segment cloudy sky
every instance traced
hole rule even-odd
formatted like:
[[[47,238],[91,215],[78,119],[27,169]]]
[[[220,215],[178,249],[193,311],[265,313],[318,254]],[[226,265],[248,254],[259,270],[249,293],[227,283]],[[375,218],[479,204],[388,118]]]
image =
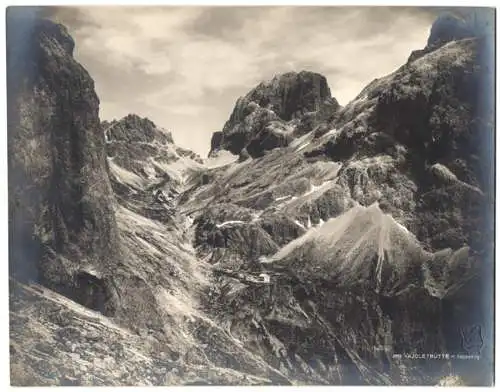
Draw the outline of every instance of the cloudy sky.
[[[207,156],[212,132],[221,130],[239,96],[244,95],[260,81],[272,78],[275,74],[290,71],[310,70],[321,73],[327,77],[332,93],[342,105],[352,100],[367,83],[394,70],[405,62],[412,50],[424,48],[436,11],[422,8],[264,7],[74,7],[51,9],[50,16],[66,25],[76,41],[75,57],[85,66],[95,81],[96,89],[101,101],[101,119],[120,118],[129,113],[146,116],[159,125],[172,131],[176,143]]]

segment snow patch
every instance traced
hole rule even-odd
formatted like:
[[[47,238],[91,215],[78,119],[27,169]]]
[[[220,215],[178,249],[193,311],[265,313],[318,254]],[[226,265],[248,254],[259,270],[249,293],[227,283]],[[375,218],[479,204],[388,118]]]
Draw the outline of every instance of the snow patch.
[[[230,221],[226,221],[220,224],[217,224],[216,227],[219,228],[230,225],[235,224],[244,224],[248,223],[240,220],[232,220]]]
[[[275,197],[275,201],[279,201],[287,199],[291,197],[291,195],[285,195],[287,196],[283,196],[276,198]]]
[[[292,141],[289,146],[291,148],[296,150],[294,151],[299,151],[306,147],[306,146],[310,144],[314,137],[313,132],[310,132]]]
[[[118,181],[124,184],[138,189],[142,189],[145,184],[143,179],[139,176],[121,167],[113,162],[112,160],[108,159],[109,168],[111,172]]]
[[[318,139],[319,144],[326,142],[326,141],[339,133],[339,130],[335,128],[330,130],[319,138]]]
[[[324,138],[335,135],[338,131],[335,127],[334,129],[329,130],[329,131],[320,137]]]
[[[298,152],[304,149],[311,144],[311,141],[309,141],[305,143],[295,150]]]
[[[207,168],[211,169],[228,165],[232,163],[235,163],[238,159],[238,155],[233,154],[229,151],[225,150],[221,150],[216,153],[216,155],[205,160],[204,163]]]
[[[252,218],[251,222],[255,222],[259,220],[262,213],[262,211],[258,211],[260,212],[255,212],[251,214]]]
[[[302,195],[303,196],[308,196],[317,193],[323,193],[333,185],[333,181],[331,180],[323,182],[321,185],[319,185],[317,186],[313,184],[311,184],[311,188],[309,191]]]
[[[260,275],[259,273],[259,278],[261,278],[261,281],[264,283],[270,283],[270,275],[266,273],[261,273]]]
[[[304,229],[306,229],[306,227],[301,223],[297,220],[294,220],[294,224],[295,223],[300,227]]]

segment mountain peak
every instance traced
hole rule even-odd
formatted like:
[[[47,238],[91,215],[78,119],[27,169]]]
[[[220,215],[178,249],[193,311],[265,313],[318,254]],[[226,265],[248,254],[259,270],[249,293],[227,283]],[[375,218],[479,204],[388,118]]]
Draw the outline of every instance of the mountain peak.
[[[276,75],[271,79],[260,83],[243,97],[238,99],[229,120],[225,124],[222,132],[214,134],[212,141],[212,152],[222,148],[229,150],[234,154],[238,154],[245,148],[251,156],[261,156],[264,152],[277,147],[285,147],[293,140],[297,129],[309,131],[317,125],[316,123],[331,117],[339,108],[338,102],[331,95],[326,78],[321,74],[304,70],[299,72],[290,72]]]
[[[447,14],[440,15],[432,25],[430,35],[427,42],[427,46],[433,46],[442,45],[450,41],[472,37],[475,35],[473,30],[466,20],[454,14],[446,13]]]
[[[170,132],[156,126],[154,122],[147,118],[148,117],[143,118],[135,114],[129,114],[119,120],[114,120],[110,122],[106,121],[102,121],[101,125],[106,134],[106,137],[108,141],[114,140],[132,142],[141,142],[152,143],[154,140],[163,144],[170,143],[173,145],[174,141]]]
[[[303,113],[318,110],[321,104],[326,100],[332,98],[330,90],[327,83],[326,77],[318,73],[303,70],[299,72],[289,72],[282,74],[275,75],[272,79],[261,83],[249,92],[245,98],[256,103],[260,106],[270,109],[281,119],[287,121],[302,115]]]
[[[463,14],[447,12],[442,14],[436,19],[432,25],[429,37],[425,48],[420,50],[413,51],[409,59],[410,62],[423,56],[423,55],[439,48],[450,42],[470,38],[483,38],[491,35],[494,30],[494,12],[488,8],[475,8]]]
[[[494,13],[491,9],[485,8],[476,8],[462,15],[454,13],[447,13],[440,15],[432,25],[431,32],[426,46],[440,46],[452,40],[458,40],[466,38],[481,37],[491,34],[494,23]]]
[[[35,18],[27,13],[19,12],[12,12],[12,7],[8,10],[7,25],[7,33],[9,36],[9,42],[16,43],[17,46],[23,46],[27,49],[22,49],[18,48],[18,50],[36,49],[39,45],[31,41],[35,40],[42,41],[47,44],[49,40],[53,40],[71,56],[73,55],[73,51],[75,46],[75,42],[64,25],[57,23],[48,19],[40,18]],[[25,43],[30,43],[27,47]]]

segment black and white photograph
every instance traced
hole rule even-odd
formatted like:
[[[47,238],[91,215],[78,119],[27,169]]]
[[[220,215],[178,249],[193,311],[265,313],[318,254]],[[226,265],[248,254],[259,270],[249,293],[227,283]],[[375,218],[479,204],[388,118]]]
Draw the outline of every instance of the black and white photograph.
[[[493,386],[495,361],[495,157],[496,9],[491,7],[290,5],[82,5],[4,7],[6,28],[6,169],[8,180],[8,277],[8,362],[11,386],[284,386]]]

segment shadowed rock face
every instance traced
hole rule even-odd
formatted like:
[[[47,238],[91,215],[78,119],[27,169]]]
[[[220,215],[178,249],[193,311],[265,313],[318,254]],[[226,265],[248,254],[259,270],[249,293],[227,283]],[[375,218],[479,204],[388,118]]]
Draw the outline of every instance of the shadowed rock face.
[[[446,43],[454,40],[458,40],[475,36],[475,33],[472,26],[468,24],[464,19],[448,14],[438,16],[437,20],[433,23],[427,45],[429,47],[433,46],[434,47],[440,46]]]
[[[94,89],[94,82],[85,69],[73,59],[74,42],[63,26],[44,20],[8,18],[7,30],[8,114],[9,191],[10,257],[11,270],[14,275],[41,281],[50,287],[70,294],[74,283],[74,271],[91,264],[97,269],[106,269],[117,255],[117,229],[112,205],[113,198],[106,168],[104,148],[104,136],[100,130],[98,113],[99,101]]]
[[[259,86],[238,102],[224,130],[213,135],[211,158],[201,163],[194,154],[173,145],[170,134],[134,114],[98,127],[96,94],[84,82],[88,76],[70,57],[72,42],[61,27],[40,21],[42,28],[34,32],[33,42],[42,49],[51,44],[40,64],[64,64],[60,69],[37,67],[32,83],[11,83],[9,95],[23,98],[9,101],[9,151],[11,222],[12,243],[51,244],[43,260],[58,260],[63,269],[50,269],[42,283],[63,293],[66,298],[44,287],[12,281],[11,373],[17,384],[57,385],[274,384],[438,384],[455,380],[470,385],[489,384],[491,377],[491,264],[492,156],[492,107],[480,92],[491,91],[491,73],[484,67],[486,39],[465,38],[428,48],[395,72],[372,82],[343,109],[332,100],[323,77],[311,73],[285,74]],[[110,233],[120,233],[118,242],[100,225],[90,233],[103,235],[123,255],[104,273],[97,261],[107,261],[103,248],[88,249],[76,233],[86,233],[86,222],[98,209],[80,215],[74,196],[96,197],[85,188],[87,167],[104,179],[99,189],[107,195],[101,207],[115,213]],[[397,354],[414,353],[481,353],[480,361],[409,359]],[[88,111],[80,110],[64,78],[80,80]],[[45,227],[68,235],[61,242],[31,235]],[[73,257],[80,248],[99,260],[85,265]],[[58,200],[46,183],[54,184],[71,197]],[[42,136],[48,133],[64,140],[62,145],[47,142]],[[19,210],[11,196],[16,193],[25,196]],[[461,38],[460,34],[442,35],[437,26],[431,35],[437,36]],[[37,247],[31,246],[32,260],[40,261]],[[18,266],[21,257],[14,253],[10,266]],[[79,188],[72,189],[69,178],[78,178]],[[59,206],[53,217],[48,206]],[[64,128],[54,121],[65,118]],[[23,110],[26,101],[36,103]]]
[[[440,234],[458,226],[462,232],[463,241],[471,245],[476,251],[480,251],[491,239],[479,245],[480,239],[476,236],[474,227],[489,227],[485,220],[491,205],[480,188],[491,195],[491,169],[484,166],[488,164],[488,145],[491,140],[491,118],[482,114],[476,104],[484,86],[482,79],[488,71],[481,65],[481,43],[471,38],[454,43],[450,43],[408,65],[408,70],[395,80],[379,98],[373,122],[374,127],[388,134],[406,149],[407,168],[401,169],[417,183],[416,195],[419,200],[416,211],[421,219],[417,224],[423,229],[437,226],[437,222],[427,214],[430,213],[448,222],[446,230],[442,225],[438,230]],[[458,177],[454,184],[439,182],[430,167],[436,164],[444,165]],[[418,236],[434,249],[452,245],[452,243],[438,243],[434,233],[421,231]],[[436,76],[429,78],[431,72],[421,73],[420,68],[434,66]],[[458,223],[451,215],[441,214],[442,210],[459,212]],[[439,197],[441,208],[434,204],[436,194],[442,194],[444,198]],[[449,205],[445,199],[450,199]],[[464,187],[463,182],[469,185]]]
[[[328,99],[331,99],[331,94],[325,77],[319,74],[310,72],[303,71],[299,73],[292,72],[281,75],[274,78],[269,82],[260,84],[245,96],[249,101],[257,103],[261,107],[268,108],[274,112],[277,116],[283,120],[288,121],[307,112],[317,111],[322,104]]]
[[[409,59],[411,61],[452,41],[468,38],[478,38],[487,36],[491,36],[492,29],[495,24],[494,18],[494,14],[489,8],[477,8],[469,10],[466,14],[461,15],[458,13],[447,13],[440,15],[432,25],[426,48],[413,51]]]
[[[229,120],[225,124],[222,133],[217,132],[212,136],[211,149],[212,153],[222,148],[227,149],[237,155],[245,147],[250,155],[255,157],[262,156],[264,152],[274,148],[287,146],[293,138],[290,129],[290,123],[300,123],[299,134],[312,129],[318,120],[328,118],[335,113],[339,106],[336,100],[332,97],[325,77],[316,73],[303,71],[298,73],[292,72],[277,76],[271,80],[260,84],[252,90],[244,97],[239,98]]]

